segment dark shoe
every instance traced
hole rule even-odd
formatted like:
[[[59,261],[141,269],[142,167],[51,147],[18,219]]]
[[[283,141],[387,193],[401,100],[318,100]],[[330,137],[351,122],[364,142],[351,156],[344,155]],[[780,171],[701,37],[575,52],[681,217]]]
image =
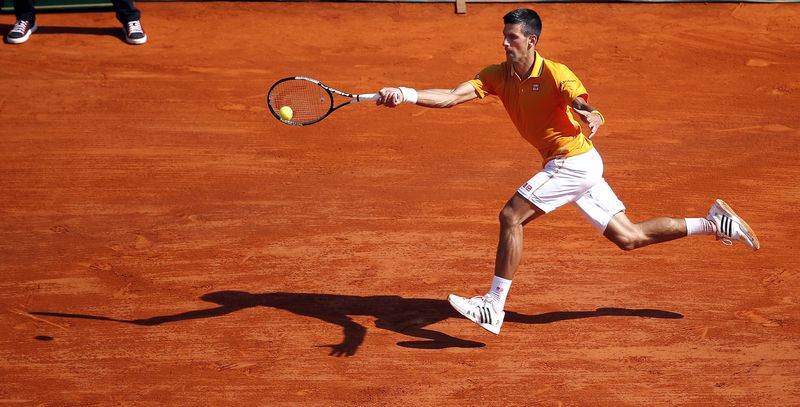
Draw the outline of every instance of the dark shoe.
[[[35,32],[38,28],[34,21],[32,26],[30,21],[22,20],[18,20],[6,37],[7,42],[13,44],[18,44],[26,42],[29,38],[33,32]]]
[[[128,22],[123,25],[123,29],[125,33],[125,39],[127,43],[137,45],[146,43],[147,37],[143,29],[139,20],[138,20]]]

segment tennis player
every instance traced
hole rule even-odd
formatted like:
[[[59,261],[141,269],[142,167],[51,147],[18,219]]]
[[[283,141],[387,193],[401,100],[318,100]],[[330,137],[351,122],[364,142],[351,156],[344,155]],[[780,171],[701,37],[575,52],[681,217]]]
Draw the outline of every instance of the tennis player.
[[[458,312],[494,334],[499,334],[505,314],[503,310],[512,281],[519,265],[523,248],[523,226],[567,203],[573,203],[603,235],[623,250],[630,250],[691,235],[713,235],[727,245],[737,240],[755,251],[760,247],[754,231],[723,201],[716,199],[705,218],[677,218],[658,217],[638,223],[631,222],[625,212],[625,207],[603,177],[603,162],[591,140],[605,122],[603,115],[588,101],[588,92],[574,73],[564,65],[544,58],[536,50],[542,27],[540,16],[531,9],[515,9],[504,16],[503,40],[506,62],[484,68],[475,78],[450,89],[417,90],[405,87],[381,89],[378,104],[393,107],[405,102],[433,108],[446,108],[490,95],[499,97],[520,134],[539,151],[545,167],[521,186],[502,209],[499,216],[500,230],[493,281],[487,295],[467,298],[451,294],[447,300]],[[586,136],[578,119],[582,120],[590,130]]]

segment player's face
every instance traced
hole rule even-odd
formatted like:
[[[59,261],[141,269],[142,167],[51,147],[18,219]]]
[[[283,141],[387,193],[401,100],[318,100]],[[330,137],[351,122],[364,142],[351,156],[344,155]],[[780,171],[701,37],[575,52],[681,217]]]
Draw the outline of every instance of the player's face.
[[[534,47],[536,39],[536,35],[526,36],[522,31],[522,24],[505,24],[503,31],[503,44],[506,54],[507,62],[520,62],[529,56]]]

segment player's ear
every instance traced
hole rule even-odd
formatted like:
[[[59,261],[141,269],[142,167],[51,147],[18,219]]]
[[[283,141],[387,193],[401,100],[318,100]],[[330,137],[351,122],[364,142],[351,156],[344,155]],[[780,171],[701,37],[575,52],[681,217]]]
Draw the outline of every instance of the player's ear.
[[[538,36],[534,34],[532,34],[528,37],[529,39],[530,44],[534,46],[537,45],[538,41]]]

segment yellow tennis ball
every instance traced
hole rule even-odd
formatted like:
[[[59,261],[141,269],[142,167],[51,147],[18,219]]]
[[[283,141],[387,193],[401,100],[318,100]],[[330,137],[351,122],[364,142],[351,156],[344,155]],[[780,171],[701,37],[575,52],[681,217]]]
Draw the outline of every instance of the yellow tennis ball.
[[[282,106],[279,110],[279,116],[284,120],[291,120],[293,116],[293,110],[288,106]]]

